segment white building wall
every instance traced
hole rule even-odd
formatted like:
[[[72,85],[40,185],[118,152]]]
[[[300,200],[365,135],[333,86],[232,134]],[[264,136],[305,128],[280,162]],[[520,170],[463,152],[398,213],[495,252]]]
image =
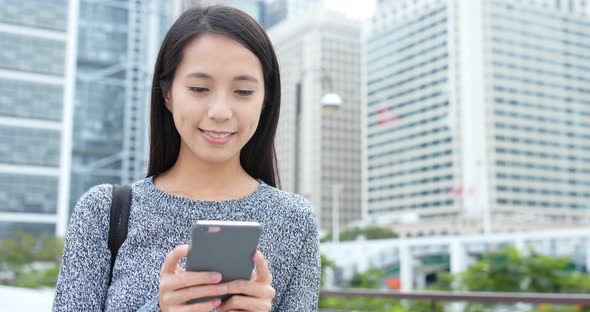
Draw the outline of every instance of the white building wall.
[[[421,1],[381,1],[375,17],[367,26],[367,52],[366,171],[367,208],[370,221],[386,224],[412,222],[435,218],[459,217],[478,221],[482,232],[514,230],[515,222],[545,226],[548,221],[565,226],[580,226],[590,221],[590,191],[589,150],[587,99],[590,95],[590,32],[588,6],[585,1],[425,0]],[[447,132],[438,131],[439,123],[435,116],[446,112]],[[409,115],[411,105],[403,105],[414,100],[422,110],[414,117]],[[445,37],[424,39],[442,29],[447,31]],[[430,120],[412,128],[407,125],[421,118]],[[445,51],[446,59],[432,60],[432,55]],[[447,24],[428,28],[444,16]],[[439,86],[431,84],[446,75],[447,80]],[[437,108],[441,99],[448,99],[448,106]],[[436,175],[450,175],[450,179],[436,179]],[[440,76],[437,68],[449,66]],[[433,46],[439,41],[446,42],[446,46]],[[451,141],[439,144],[450,135]]]
[[[460,133],[462,161],[461,165],[462,173],[462,197],[465,216],[473,218],[485,218],[485,213],[489,211],[488,187],[487,182],[489,178],[487,174],[488,165],[487,160],[488,151],[486,147],[488,139],[487,132],[490,124],[485,92],[484,51],[482,43],[482,0],[474,0],[472,1],[456,1],[454,9],[457,10],[455,23],[458,31],[457,41],[454,46],[458,48],[453,57],[459,57],[461,61],[452,59],[457,68],[456,74],[457,82],[456,88],[458,97],[457,101],[460,106]]]
[[[335,185],[341,183],[345,184],[345,190],[339,194],[341,228],[345,227],[350,221],[360,219],[361,210],[360,155],[360,25],[327,11],[318,10],[309,13],[306,17],[297,19],[288,19],[270,29],[270,36],[278,56],[281,70],[282,86],[281,114],[276,140],[279,165],[283,189],[298,193],[309,199],[314,208],[322,230],[330,229],[332,212],[331,188]],[[325,114],[320,103],[321,97],[328,92],[336,92],[342,97],[344,102],[341,108],[333,115]],[[296,147],[296,86],[299,82],[301,86],[300,145]],[[296,171],[296,156],[299,157],[299,177]]]
[[[65,82],[63,96],[62,122],[61,143],[59,193],[58,200],[57,213],[56,236],[65,237],[67,226],[69,219],[70,205],[70,191],[72,159],[72,136],[74,116],[76,69],[78,34],[79,0],[69,0],[68,5],[68,18],[67,37],[65,61],[65,73],[64,78]]]
[[[3,48],[0,54],[0,129],[0,237],[10,235],[16,230],[24,230],[36,235],[42,233],[63,235],[67,221],[71,141],[76,46],[77,0],[64,0],[51,3],[31,1],[24,3],[7,3],[0,14],[0,40]],[[44,10],[42,15],[37,13]]]

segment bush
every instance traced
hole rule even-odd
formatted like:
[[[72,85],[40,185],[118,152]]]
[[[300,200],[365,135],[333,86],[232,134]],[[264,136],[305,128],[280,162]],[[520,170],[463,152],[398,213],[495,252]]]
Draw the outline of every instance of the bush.
[[[55,237],[51,237],[44,234],[39,237],[35,237],[29,233],[20,231],[15,233],[14,237],[7,238],[0,242],[0,274],[2,277],[0,280],[0,285],[31,288],[50,287],[54,287],[56,283],[59,272],[63,250],[63,240]]]

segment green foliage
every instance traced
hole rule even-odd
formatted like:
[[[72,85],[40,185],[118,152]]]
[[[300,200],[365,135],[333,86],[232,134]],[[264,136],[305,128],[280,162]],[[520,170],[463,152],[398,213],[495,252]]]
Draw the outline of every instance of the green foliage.
[[[320,309],[331,309],[343,311],[361,311],[390,312],[402,312],[406,311],[403,307],[397,300],[377,298],[344,297],[328,297],[320,301]]]
[[[321,257],[321,275],[320,286],[322,287],[324,286],[325,278],[325,269],[328,268],[336,269],[335,263],[322,254]]]
[[[333,309],[337,309],[347,311],[372,311],[395,312],[402,312],[404,311],[399,303],[394,300],[387,299],[373,298],[345,297],[325,297],[321,296],[319,300],[319,304],[320,308]],[[352,280],[350,286],[356,288],[380,288],[384,278],[385,273],[383,271],[375,269],[370,269],[369,271],[355,275]],[[336,268],[335,264],[326,257],[321,255],[322,271],[321,286],[324,282],[324,272],[326,267]]]
[[[528,256],[523,255],[515,247],[507,247],[500,251],[484,254],[478,262],[470,267],[466,272],[459,274],[454,277],[461,290],[474,291],[507,292],[556,293],[562,292],[573,293],[588,293],[590,289],[590,276],[570,269],[571,258],[563,257],[552,257],[535,254],[532,250]],[[582,310],[572,306],[561,306],[543,305],[542,307],[533,311],[557,312],[578,311],[590,311],[590,309]],[[470,303],[465,308],[464,312],[472,312],[491,311],[493,306],[488,304]]]
[[[450,291],[455,287],[460,290],[469,291],[512,292],[590,293],[590,275],[572,270],[570,257],[553,257],[538,255],[531,251],[529,256],[523,255],[516,248],[510,247],[497,252],[493,252],[485,254],[465,272],[456,275],[443,272],[437,274],[437,281],[428,287],[427,290]],[[403,306],[396,300],[372,298],[332,297],[320,299],[320,307],[325,308],[339,309],[347,311],[397,311],[414,312],[431,311],[442,312],[447,311],[447,302],[407,301]],[[349,286],[355,288],[366,288],[370,289],[381,288],[388,275],[385,271],[372,268],[366,272],[357,274],[352,278]],[[590,307],[555,305],[543,304],[531,309],[531,312],[590,312]],[[464,312],[484,312],[493,311],[494,305],[475,303],[470,303],[465,306]]]
[[[0,285],[6,285],[20,287],[36,288],[43,287],[52,287],[55,285],[59,271],[61,259],[63,251],[63,240],[45,235],[38,237],[33,236],[32,234],[20,231],[15,233],[14,237],[7,238],[0,242],[0,272],[4,278],[0,279]]]
[[[451,274],[447,272],[438,272],[436,275],[436,282],[435,282],[427,287],[427,290],[438,291],[449,291],[453,290],[452,284],[453,286],[453,284],[456,279],[455,275]]]
[[[489,291],[512,292],[522,291],[522,282],[525,280],[527,272],[524,266],[524,261],[516,249],[512,248],[506,248],[503,252],[495,253],[490,253],[483,256],[482,259],[472,266],[464,273],[459,276],[461,283],[466,290],[475,291]]]
[[[447,311],[445,308],[448,302],[437,301],[439,302],[432,302],[421,300],[409,302],[407,310],[409,312],[420,312],[424,311],[439,312],[443,312]],[[454,275],[447,272],[438,272],[436,275],[436,282],[428,286],[425,290],[436,291],[451,291],[455,279]]]
[[[551,257],[534,254],[523,256],[515,247],[508,247],[501,251],[486,254],[474,265],[457,277],[465,290],[474,291],[521,292],[543,292],[547,293],[564,292],[589,292],[590,277],[570,269],[571,259],[564,257]]]
[[[371,268],[366,272],[362,273],[358,273],[354,275],[350,282],[350,286],[353,288],[376,289],[381,288],[382,285],[385,278],[385,274],[382,270]]]
[[[359,227],[340,232],[339,241],[350,241],[355,240],[362,236],[364,236],[367,240],[382,239],[392,238],[396,238],[399,236],[390,229],[381,227],[374,227],[358,228]],[[332,237],[332,233],[331,232],[322,238],[321,237],[321,242],[327,242],[331,241]]]

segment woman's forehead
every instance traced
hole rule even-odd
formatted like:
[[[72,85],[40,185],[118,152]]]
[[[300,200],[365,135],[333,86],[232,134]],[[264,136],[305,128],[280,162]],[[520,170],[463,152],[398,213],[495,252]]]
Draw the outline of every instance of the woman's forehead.
[[[190,76],[196,78],[217,78],[220,76],[225,76],[247,78],[253,78],[256,80],[261,80],[263,71],[262,66],[258,58],[254,53],[237,41],[226,36],[217,34],[206,33],[198,36],[191,40],[185,47],[183,53],[183,58],[178,70],[182,76]],[[240,79],[243,80],[252,80],[250,79]]]

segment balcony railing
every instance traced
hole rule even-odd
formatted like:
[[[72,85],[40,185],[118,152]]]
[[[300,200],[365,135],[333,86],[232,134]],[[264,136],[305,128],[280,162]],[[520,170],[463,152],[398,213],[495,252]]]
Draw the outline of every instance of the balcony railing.
[[[401,292],[384,290],[342,289],[325,289],[320,292],[320,296],[331,297],[353,297],[376,298],[417,300],[421,300],[433,302],[442,301],[465,302],[490,303],[519,303],[542,304],[552,304],[577,305],[583,307],[590,307],[590,295],[586,294],[563,294],[541,293],[516,293],[494,292],[461,292],[427,291]]]

